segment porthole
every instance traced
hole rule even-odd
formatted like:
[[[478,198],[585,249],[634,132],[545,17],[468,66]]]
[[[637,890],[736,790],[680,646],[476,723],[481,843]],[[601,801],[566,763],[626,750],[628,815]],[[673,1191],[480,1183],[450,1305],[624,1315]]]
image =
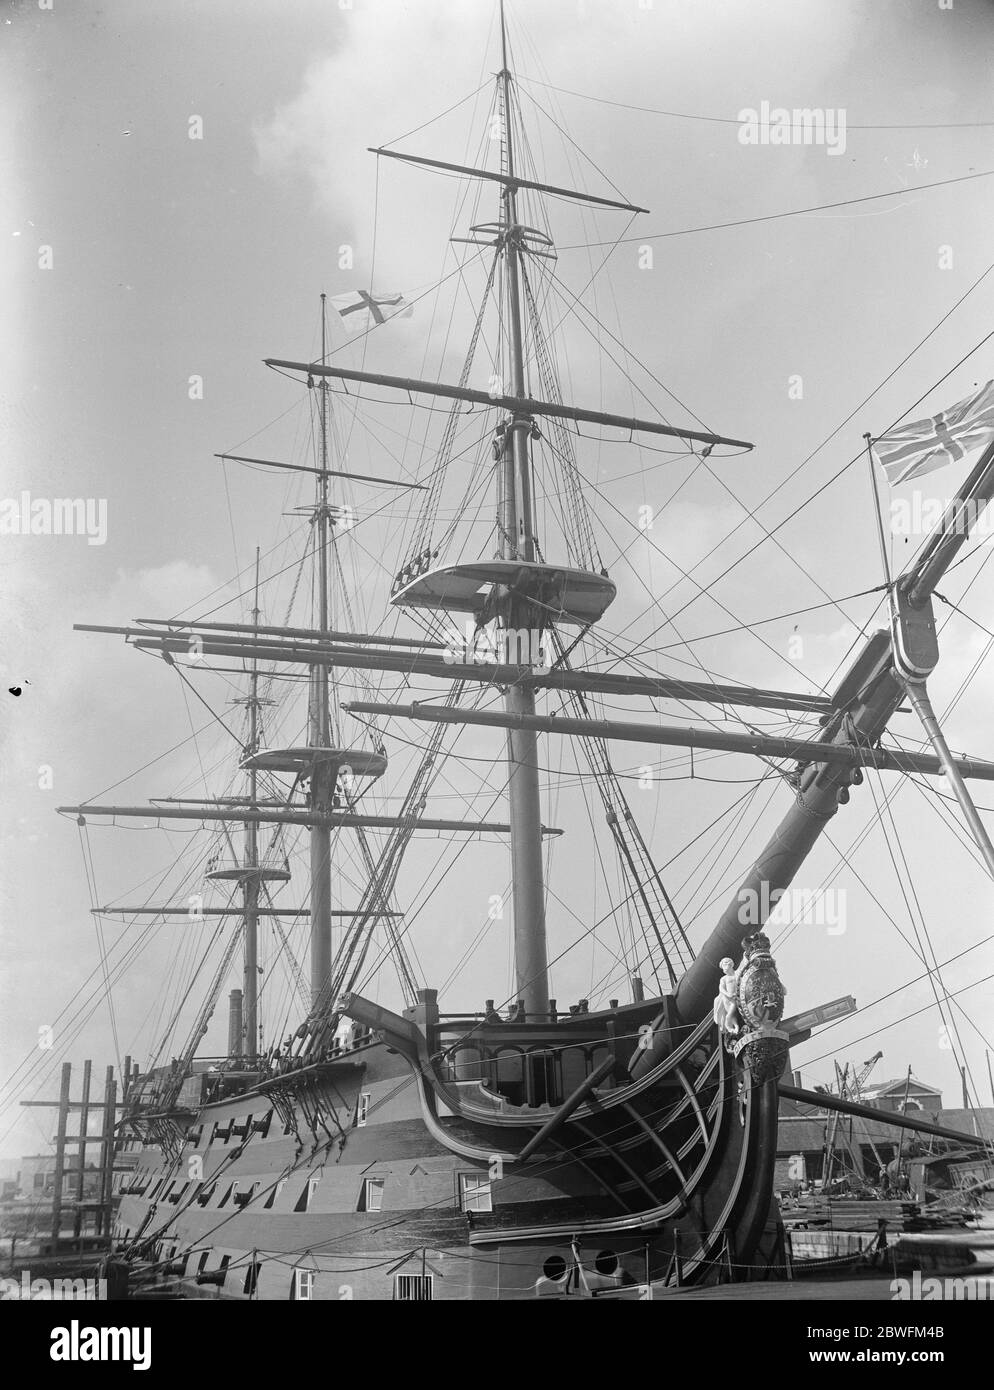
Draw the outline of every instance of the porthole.
[[[614,1275],[619,1271],[619,1261],[615,1252],[611,1250],[603,1250],[597,1254],[594,1264],[597,1273],[606,1277]]]
[[[559,1281],[565,1276],[567,1267],[565,1259],[560,1255],[554,1255],[547,1258],[543,1265],[543,1273],[548,1280],[555,1281]]]

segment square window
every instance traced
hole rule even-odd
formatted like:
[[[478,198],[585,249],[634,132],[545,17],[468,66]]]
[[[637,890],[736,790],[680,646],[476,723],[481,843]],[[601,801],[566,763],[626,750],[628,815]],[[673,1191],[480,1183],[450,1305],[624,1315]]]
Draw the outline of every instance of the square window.
[[[433,1297],[433,1275],[395,1275],[395,1283],[394,1296],[396,1301],[431,1301]]]
[[[294,1212],[307,1212],[309,1209],[309,1205],[320,1180],[320,1175],[311,1175],[306,1181],[298,1199],[294,1207]]]
[[[385,1178],[381,1177],[365,1178],[361,1191],[358,1210],[368,1212],[379,1212],[382,1208],[383,1195],[385,1184]]]
[[[270,1190],[263,1206],[267,1209],[272,1209],[276,1201],[286,1184],[287,1179],[283,1178],[278,1180]]]
[[[492,1212],[492,1191],[489,1176],[479,1173],[463,1173],[459,1175],[460,1187],[460,1207],[463,1212]]]

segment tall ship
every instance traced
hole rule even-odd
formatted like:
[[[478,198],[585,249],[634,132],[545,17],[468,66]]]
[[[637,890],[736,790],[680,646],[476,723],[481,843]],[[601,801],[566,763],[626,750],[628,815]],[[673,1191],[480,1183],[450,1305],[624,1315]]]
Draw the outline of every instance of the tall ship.
[[[430,291],[321,293],[318,345],[266,359],[308,421],[297,453],[227,450],[224,467],[265,472],[304,534],[296,549],[260,546],[237,599],[191,617],[134,617],[127,626],[85,626],[161,659],[206,706],[226,736],[228,757],[205,770],[200,791],[139,806],[96,800],[58,809],[82,823],[155,823],[201,833],[156,900],[100,908],[135,927],[166,921],[210,944],[157,1053],[127,1071],[115,1134],[128,1163],[113,1227],[114,1259],[136,1289],[231,1300],[637,1298],[682,1285],[784,1277],[787,1259],[775,1188],[780,1096],[813,1099],[790,1078],[789,1049],[810,1035],[787,1007],[766,919],[869,769],[893,777],[945,774],[987,864],[991,850],[963,777],[991,778],[994,764],[952,758],[924,687],[939,657],[932,596],[970,534],[950,513],[905,572],[882,585],[883,624],[862,642],[832,691],[808,695],[675,668],[607,622],[613,605],[653,597],[651,586],[603,556],[603,533],[622,528],[592,484],[601,452],[619,473],[635,448],[746,470],[751,446],[727,420],[720,434],[646,396],[644,410],[591,408],[561,388],[569,312],[582,287],[559,279],[555,227],[564,206],[626,225],[643,211],[596,173],[585,187],[549,181],[535,151],[501,12],[498,64],[478,158],[461,163],[415,149],[418,136],[375,151],[382,177],[458,179],[460,280],[473,305],[460,362],[430,329]],[[635,776],[620,776],[612,752],[635,744],[699,758],[730,752],[761,759],[777,784],[783,819],[693,946],[653,852]],[[573,836],[608,888],[580,917],[562,846]],[[451,936],[452,980],[423,978],[417,946],[443,920]],[[588,997],[555,998],[562,958],[581,944],[592,958]],[[389,372],[391,333],[427,330],[423,374]],[[930,752],[884,743],[890,719],[909,706],[922,714]],[[977,518],[994,492],[994,447],[985,447],[963,490]],[[473,952],[484,954],[495,985],[468,996],[454,982]],[[355,439],[367,428],[380,466],[352,469]],[[227,1052],[205,1056],[204,1039],[227,1009]],[[435,842],[420,881],[405,870],[421,841]],[[204,688],[220,674],[235,693],[222,711]],[[597,345],[616,364],[626,345],[601,333]]]

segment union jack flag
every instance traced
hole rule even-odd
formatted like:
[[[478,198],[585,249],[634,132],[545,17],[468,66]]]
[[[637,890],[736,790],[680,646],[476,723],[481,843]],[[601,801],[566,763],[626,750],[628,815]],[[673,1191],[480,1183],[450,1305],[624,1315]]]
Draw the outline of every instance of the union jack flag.
[[[903,425],[871,442],[889,483],[895,485],[964,458],[966,454],[987,444],[994,433],[994,379],[968,397],[931,418]]]

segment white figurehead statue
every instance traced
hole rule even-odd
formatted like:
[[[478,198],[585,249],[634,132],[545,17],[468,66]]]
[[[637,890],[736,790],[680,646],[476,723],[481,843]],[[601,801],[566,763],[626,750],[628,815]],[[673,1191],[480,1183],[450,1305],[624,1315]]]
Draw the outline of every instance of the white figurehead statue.
[[[719,992],[715,999],[713,1015],[715,1022],[721,1031],[733,1037],[739,1034],[742,1022],[738,1007],[738,979],[733,959],[725,957],[720,963],[723,974],[719,984]]]

